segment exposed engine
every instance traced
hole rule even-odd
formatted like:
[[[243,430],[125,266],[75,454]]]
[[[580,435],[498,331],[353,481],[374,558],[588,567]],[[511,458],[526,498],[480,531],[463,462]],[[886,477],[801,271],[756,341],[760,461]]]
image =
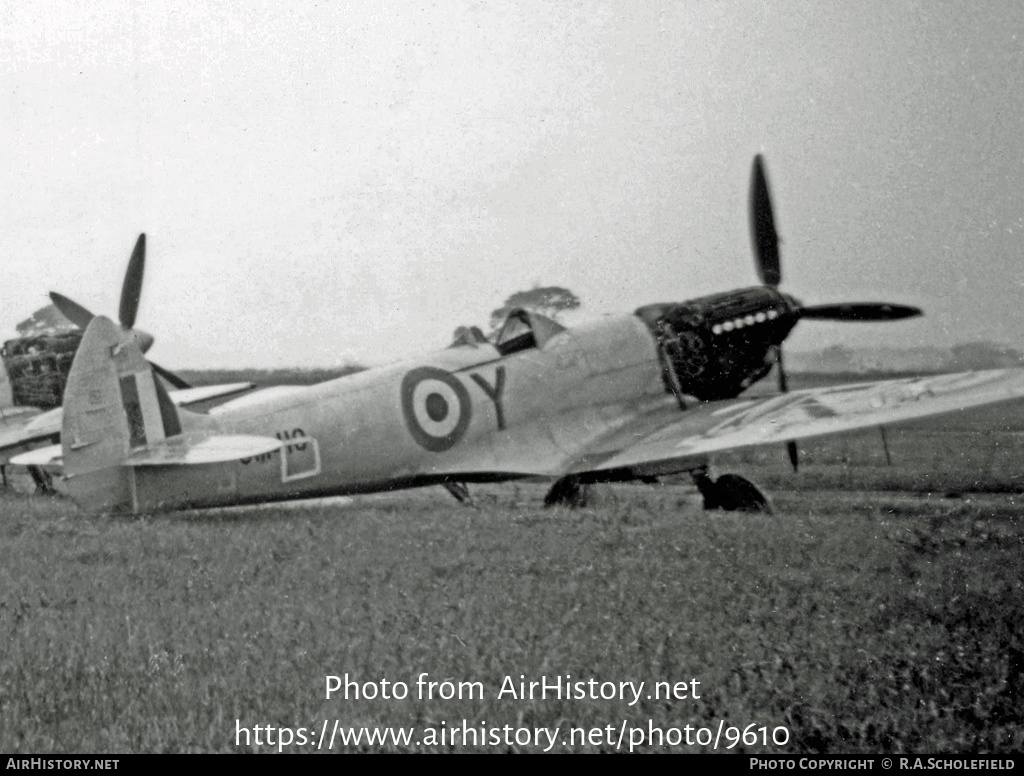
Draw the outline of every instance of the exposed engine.
[[[791,298],[768,286],[759,286],[700,298],[673,305],[652,305],[637,310],[637,314],[648,324],[658,341],[663,360],[667,390],[678,395],[689,395],[705,401],[733,398],[768,373],[776,362],[779,346],[799,320],[799,305]]]
[[[26,337],[5,342],[0,352],[9,381],[14,405],[49,409],[62,406],[64,388],[75,353],[83,335],[80,330],[64,333]]]

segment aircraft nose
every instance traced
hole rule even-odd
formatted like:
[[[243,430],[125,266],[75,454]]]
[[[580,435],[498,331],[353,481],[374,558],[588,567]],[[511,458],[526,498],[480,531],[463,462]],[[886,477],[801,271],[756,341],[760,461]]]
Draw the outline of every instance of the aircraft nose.
[[[803,306],[799,300],[792,296],[788,294],[782,294],[782,296],[791,311],[795,312],[801,310]]]
[[[153,344],[154,340],[153,336],[143,330],[137,329],[133,329],[132,332],[134,338],[139,347],[143,352],[147,352]]]

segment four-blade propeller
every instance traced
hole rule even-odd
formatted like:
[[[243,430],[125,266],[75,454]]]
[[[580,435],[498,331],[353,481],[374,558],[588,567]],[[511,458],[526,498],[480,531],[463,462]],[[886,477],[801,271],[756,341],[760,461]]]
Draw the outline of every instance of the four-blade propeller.
[[[749,204],[752,241],[757,274],[764,285],[775,288],[780,284],[782,278],[778,234],[776,230],[772,201],[763,158],[759,153],[754,157],[751,176]],[[791,299],[795,305],[795,312],[799,317],[808,319],[859,322],[900,320],[921,315],[922,311],[916,307],[887,303],[864,302],[829,304],[805,306]],[[788,383],[780,344],[777,359],[779,391],[788,392]],[[794,470],[798,469],[798,456],[796,443],[791,441],[787,445],[787,451]]]
[[[122,287],[119,308],[119,321],[126,336],[131,337],[143,352],[148,351],[154,341],[152,336],[144,331],[134,328],[140,302],[145,261],[146,238],[144,233],[139,235],[130,259]],[[50,297],[53,303],[63,315],[80,328],[84,330],[95,316],[92,312],[62,294],[51,292]],[[178,390],[191,387],[186,381],[150,360],[152,369]]]

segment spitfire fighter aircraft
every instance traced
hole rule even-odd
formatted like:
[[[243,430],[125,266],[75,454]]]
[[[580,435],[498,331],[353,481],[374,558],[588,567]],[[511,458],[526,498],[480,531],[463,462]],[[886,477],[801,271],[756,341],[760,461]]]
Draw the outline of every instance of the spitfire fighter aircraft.
[[[61,405],[67,377],[73,362],[73,357],[93,316],[86,308],[59,294],[51,294],[52,302],[62,315],[79,328],[68,331],[48,331],[42,334],[6,342],[0,352],[0,484],[7,485],[6,466],[13,456],[41,445],[50,445],[59,440],[62,421]],[[132,341],[141,352],[148,351],[154,340],[151,335],[135,327],[141,293],[145,261],[146,239],[143,233],[138,238],[130,259],[122,287],[119,310],[121,336]],[[148,362],[154,371],[173,389],[167,393],[175,404],[184,406],[241,393],[253,387],[252,382],[193,388],[178,376],[154,363]],[[48,490],[48,480],[38,467],[30,466],[30,471],[40,487]]]
[[[545,503],[578,504],[588,483],[650,479],[670,473],[691,472],[708,508],[764,510],[767,501],[753,484],[737,475],[707,476],[708,454],[746,446],[789,443],[800,438],[886,424],[1024,396],[1024,370],[1005,370],[864,383],[788,392],[779,347],[800,319],[893,320],[920,314],[916,308],[878,303],[805,306],[777,289],[781,279],[777,237],[763,161],[755,156],[751,183],[751,221],[756,262],[762,285],[681,302],[651,305],[569,330],[549,318],[524,310],[513,310],[493,340],[468,329],[451,347],[424,358],[357,373],[313,386],[271,388],[242,396],[202,414],[177,407],[142,355],[141,343],[108,318],[91,319],[67,380],[60,445],[28,453],[13,462],[61,467],[68,492],[85,510],[141,512],[369,492],[440,484],[463,496],[466,483],[543,477],[553,481]],[[777,366],[780,393],[750,400],[739,395]]]

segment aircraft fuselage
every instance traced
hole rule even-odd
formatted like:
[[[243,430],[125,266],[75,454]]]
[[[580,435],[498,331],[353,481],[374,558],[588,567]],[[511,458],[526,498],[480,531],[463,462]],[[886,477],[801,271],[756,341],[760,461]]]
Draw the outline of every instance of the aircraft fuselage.
[[[782,295],[770,289],[750,289],[727,296],[710,297],[663,310],[656,326],[639,314],[613,316],[557,334],[542,344],[503,356],[492,343],[448,348],[425,358],[358,373],[314,386],[267,389],[222,405],[205,417],[215,433],[275,436],[285,443],[281,450],[234,462],[201,467],[136,469],[136,493],[140,509],[199,506],[365,492],[443,482],[447,479],[493,481],[529,475],[504,470],[501,461],[527,461],[527,469],[540,476],[566,467],[583,444],[612,433],[636,414],[674,402],[672,382],[683,383],[688,402],[704,394],[738,393],[767,372],[773,362],[773,350],[795,324]],[[704,372],[682,371],[692,363],[704,364]]]
[[[137,469],[136,488],[140,509],[208,505],[370,491],[444,481],[451,472],[463,479],[499,480],[524,475],[502,471],[501,463],[515,450],[542,475],[568,460],[581,441],[608,433],[644,406],[668,402],[656,340],[641,319],[628,314],[562,332],[544,345],[502,357],[493,345],[450,348],[423,359],[365,371],[314,386],[268,389],[219,406],[207,416],[216,433],[276,436],[288,444],[280,451],[209,467]]]

